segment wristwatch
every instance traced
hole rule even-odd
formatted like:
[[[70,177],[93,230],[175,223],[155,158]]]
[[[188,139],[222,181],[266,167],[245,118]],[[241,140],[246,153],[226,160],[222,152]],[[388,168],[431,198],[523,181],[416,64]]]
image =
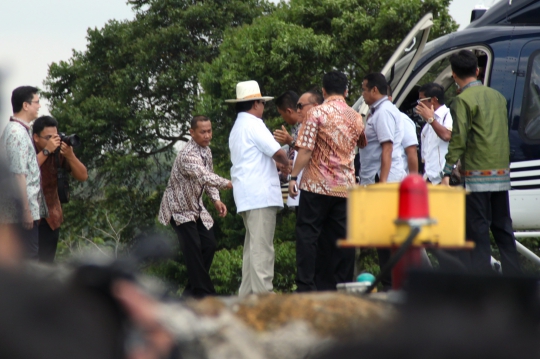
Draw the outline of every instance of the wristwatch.
[[[290,180],[297,181],[297,176],[291,176],[290,173],[287,177],[287,181],[292,181]]]
[[[43,155],[48,156],[50,155],[50,151],[45,148],[45,149],[42,150]]]
[[[429,124],[433,123],[434,119],[432,116],[431,118],[429,118],[425,121]]]

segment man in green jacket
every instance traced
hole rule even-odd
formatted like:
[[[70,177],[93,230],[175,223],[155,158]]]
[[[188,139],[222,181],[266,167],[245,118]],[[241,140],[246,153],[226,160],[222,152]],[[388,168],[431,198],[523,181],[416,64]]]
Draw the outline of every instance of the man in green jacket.
[[[443,173],[443,184],[448,184],[451,171],[454,164],[461,159],[466,189],[471,192],[466,198],[466,237],[475,242],[475,248],[470,254],[470,262],[466,264],[472,272],[491,272],[490,258],[491,254],[489,233],[490,229],[499,248],[503,273],[512,275],[521,274],[510,215],[508,190],[510,186],[509,151],[508,124],[506,100],[499,92],[484,85],[477,78],[478,73],[477,58],[471,51],[461,50],[450,57],[452,74],[460,89],[460,94],[455,98],[450,107],[453,123],[453,129]]]

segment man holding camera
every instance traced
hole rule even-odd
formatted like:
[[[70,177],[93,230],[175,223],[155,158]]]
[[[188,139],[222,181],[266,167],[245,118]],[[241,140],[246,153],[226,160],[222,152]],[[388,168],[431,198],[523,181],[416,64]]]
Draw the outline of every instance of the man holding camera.
[[[52,116],[41,116],[33,123],[33,139],[37,154],[37,158],[41,172],[43,192],[48,209],[49,217],[40,221],[39,228],[39,240],[38,257],[40,262],[45,262],[52,263],[55,257],[59,236],[60,226],[63,221],[63,215],[58,190],[58,176],[60,171],[64,170],[71,173],[72,177],[79,181],[86,181],[88,176],[86,167],[81,163],[74,153],[72,140],[69,139],[75,136],[60,136],[57,129],[58,123]]]

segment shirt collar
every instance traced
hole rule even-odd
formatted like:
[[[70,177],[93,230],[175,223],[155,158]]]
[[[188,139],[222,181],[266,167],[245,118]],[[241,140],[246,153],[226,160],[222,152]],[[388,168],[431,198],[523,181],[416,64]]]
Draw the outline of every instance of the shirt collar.
[[[27,130],[30,130],[30,125],[21,119],[18,118],[14,116],[11,116],[10,119],[11,120],[19,123],[24,126]]]
[[[341,95],[331,95],[325,99],[324,103],[332,101],[337,101],[346,102],[344,97]]]
[[[470,87],[478,86],[482,86],[483,85],[481,81],[480,80],[476,80],[469,83],[462,88],[461,91],[462,92],[469,88]]]
[[[241,112],[237,114],[237,119],[245,118],[246,119],[256,119],[262,121],[262,119],[255,116],[247,112]]]
[[[444,104],[440,106],[434,113],[436,115],[440,118],[444,117],[444,116],[449,110],[449,108]]]
[[[382,98],[378,100],[370,106],[370,113],[373,115],[380,104],[381,104],[385,101],[389,99],[388,98],[387,96],[383,96]]]

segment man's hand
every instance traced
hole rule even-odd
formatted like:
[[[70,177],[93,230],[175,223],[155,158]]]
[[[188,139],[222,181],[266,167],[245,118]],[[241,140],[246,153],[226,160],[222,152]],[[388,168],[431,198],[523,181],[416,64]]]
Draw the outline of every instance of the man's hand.
[[[27,230],[29,230],[33,228],[34,223],[32,215],[30,209],[25,209],[23,212],[23,228]]]
[[[232,181],[228,181],[227,186],[226,184],[225,189],[232,189],[233,187]]]
[[[416,108],[417,113],[424,119],[426,120],[434,117],[434,111],[433,106],[432,104],[429,108],[425,103],[421,102],[420,103]]]
[[[219,214],[220,217],[225,217],[227,213],[227,208],[225,204],[219,200],[214,202],[214,205]]]
[[[73,147],[68,145],[64,142],[61,142],[60,148],[60,152],[67,160],[71,160],[75,156],[73,151]]]
[[[446,186],[450,186],[450,177],[448,176],[444,176],[441,181],[441,184]]]
[[[287,176],[291,173],[292,169],[292,160],[289,160],[289,166],[285,166],[281,165],[280,171],[283,176]]]
[[[289,186],[288,190],[289,196],[293,199],[295,199],[298,194],[297,182],[295,180],[291,180],[290,182],[289,180]]]
[[[288,132],[284,126],[282,124],[282,128],[280,131],[279,129],[274,131],[274,137],[276,141],[282,145],[286,145],[285,144],[289,145],[293,142],[293,138]]]
[[[61,142],[63,144],[60,139],[60,137],[58,134],[54,134],[47,142],[47,146],[46,144],[45,149],[46,149],[51,153],[55,152],[57,148],[61,146]]]

